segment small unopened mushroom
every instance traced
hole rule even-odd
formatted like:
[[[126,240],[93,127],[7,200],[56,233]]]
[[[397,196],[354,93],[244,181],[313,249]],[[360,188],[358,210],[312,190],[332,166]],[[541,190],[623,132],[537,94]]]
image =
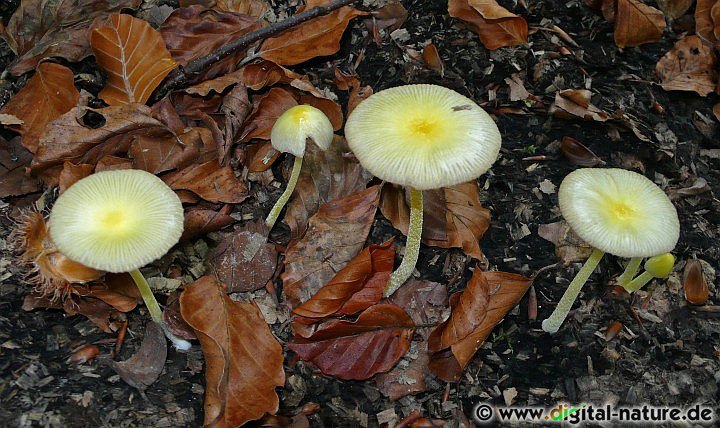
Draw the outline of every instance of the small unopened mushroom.
[[[49,223],[51,237],[60,252],[72,260],[92,268],[114,273],[129,272],[137,286],[153,320],[161,326],[166,335],[178,349],[190,349],[190,343],[175,336],[168,330],[162,318],[162,312],[148,284],[139,268],[161,257],[178,242],[183,230],[183,207],[178,197],[164,182],[154,175],[141,170],[117,170],[96,173],[76,182],[58,198],[51,212]]]
[[[350,147],[362,165],[377,177],[383,180],[408,187],[410,191],[410,220],[405,255],[399,268],[392,274],[383,295],[389,296],[411,276],[417,262],[422,231],[423,213],[422,191],[454,185],[475,179],[487,171],[497,159],[501,143],[501,135],[492,118],[472,100],[452,90],[436,85],[421,84],[401,86],[377,92],[360,103],[349,116],[345,128],[345,135]]]
[[[290,197],[297,183],[300,173],[307,140],[309,138],[323,150],[327,150],[333,139],[333,127],[327,116],[320,110],[309,105],[299,105],[286,110],[276,121],[271,131],[271,145],[280,152],[291,154],[295,157],[290,179],[285,190],[271,210],[266,220],[267,229],[272,229],[280,213]]]
[[[593,169],[587,168],[574,171],[563,180],[558,191],[558,199],[562,214],[572,229],[586,242],[594,247],[593,252],[570,284],[551,316],[542,323],[543,330],[555,334],[564,321],[581,289],[606,252],[621,257],[632,258],[625,275],[631,279],[622,281],[629,284],[643,258],[663,255],[652,262],[648,261],[651,267],[658,267],[655,273],[660,274],[669,261],[665,253],[669,253],[675,246],[679,237],[679,222],[676,209],[662,190],[646,177],[630,171],[619,169]]]

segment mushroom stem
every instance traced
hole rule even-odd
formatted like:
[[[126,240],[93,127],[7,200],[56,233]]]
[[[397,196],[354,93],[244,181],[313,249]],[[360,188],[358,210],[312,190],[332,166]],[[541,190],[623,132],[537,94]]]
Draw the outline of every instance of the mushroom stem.
[[[176,349],[181,350],[187,350],[191,348],[190,342],[179,338],[169,331],[162,317],[162,311],[150,288],[148,283],[145,278],[139,270],[136,269],[129,272],[137,286],[144,302],[150,313],[152,320],[159,325],[168,339],[172,342]]]
[[[631,293],[636,291],[640,289],[655,277],[655,276],[647,271],[644,272],[624,286],[627,291]]]
[[[301,157],[295,156],[294,163],[289,181],[285,190],[271,210],[265,222],[269,230],[272,229],[280,214],[280,213],[293,192],[298,180],[302,166],[303,158]]]
[[[422,232],[423,216],[423,198],[422,191],[410,187],[410,218],[404,257],[399,267],[391,275],[384,292],[384,297],[389,297],[410,277],[414,270],[418,259]]]
[[[636,275],[638,271],[642,261],[642,257],[637,257],[630,259],[623,273],[619,276],[616,279],[617,284],[624,287],[628,285]]]
[[[553,334],[557,332],[571,309],[581,289],[597,266],[605,253],[598,249],[594,249],[592,253],[575,277],[569,285],[554,311],[550,316],[542,322],[542,329],[546,332]]]

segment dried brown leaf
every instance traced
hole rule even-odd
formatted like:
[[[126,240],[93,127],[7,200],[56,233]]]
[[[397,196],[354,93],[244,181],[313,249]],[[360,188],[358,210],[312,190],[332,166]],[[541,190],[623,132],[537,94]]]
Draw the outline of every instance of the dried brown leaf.
[[[718,0],[697,0],[696,8],[694,13],[696,29],[696,34],[703,40],[712,45],[716,44],[718,41],[718,32],[720,25],[720,20],[716,19],[717,15],[712,14],[715,10],[717,14],[718,4]]]
[[[683,273],[683,286],[686,300],[693,305],[706,305],[709,295],[709,290],[707,281],[700,261],[696,259],[687,260]]]
[[[555,116],[563,118],[580,118],[593,121],[604,122],[610,119],[609,115],[591,103],[591,97],[592,93],[588,90],[584,89],[569,89],[556,92],[555,100],[549,111]]]
[[[283,355],[281,346],[274,337],[255,304],[232,301],[227,295],[223,286],[210,276],[204,276],[185,289],[180,298],[181,315],[194,330],[201,343],[206,363],[205,426],[222,427],[235,427],[259,418],[266,413],[275,413],[278,409],[279,401],[274,388],[284,385]]]
[[[687,12],[694,2],[694,0],[658,0],[658,5],[668,19],[674,20],[682,16]]]
[[[111,360],[110,365],[126,383],[142,391],[146,389],[156,381],[162,372],[164,367],[167,356],[167,341],[161,328],[155,322],[149,322],[146,327],[145,334],[141,346],[135,354],[127,360],[118,362]]]
[[[465,21],[466,25],[479,36],[482,43],[487,49],[493,50],[503,47],[519,45],[528,42],[528,28],[526,20],[522,17],[512,13],[498,4],[495,0],[449,0],[448,9],[450,16]]]
[[[465,290],[454,294],[451,298],[452,311],[449,319],[434,330],[429,337],[428,348],[430,355],[430,368],[440,379],[450,382],[458,381],[464,369],[479,348],[495,327],[513,307],[517,305],[530,286],[531,280],[520,275],[502,272],[483,272],[477,268]]]
[[[236,177],[234,171],[228,166],[220,167],[216,160],[198,164],[193,164],[183,169],[164,176],[163,181],[175,190],[179,189],[191,191],[209,202],[221,203],[240,203],[248,197],[246,185]]]
[[[357,321],[339,320],[331,320],[320,325],[309,338],[296,337],[287,347],[298,354],[301,359],[312,362],[325,374],[348,380],[359,380],[366,379],[378,373],[388,371],[409,349],[414,325],[412,319],[398,306],[391,304],[381,304],[372,306],[359,315]]]
[[[204,209],[193,209],[191,210],[186,210],[184,220],[184,227],[183,234],[180,241],[185,242],[191,241],[211,232],[219,230],[235,222],[235,219],[223,210],[219,211]]]
[[[39,179],[26,174],[25,169],[29,166],[32,159],[32,155],[26,148],[21,145],[21,138],[17,137],[7,141],[0,137],[0,198],[5,198],[9,196],[19,196],[38,191],[41,189],[41,183]]]
[[[303,23],[277,36],[266,39],[257,53],[263,58],[281,65],[295,65],[316,57],[332,55],[340,49],[340,40],[350,21],[357,16],[365,15],[368,13],[347,6],[336,10],[328,14]],[[306,5],[298,9],[298,13],[310,8],[327,3],[330,0],[308,0]]]
[[[65,0],[61,1],[23,0],[11,18],[4,32],[0,30],[0,34],[6,40],[9,46],[19,57],[7,68],[14,75],[22,74],[35,68],[42,59],[50,57],[60,57],[72,62],[77,62],[91,54],[87,31],[95,19],[119,12],[124,9],[134,9],[140,5],[141,0]]]
[[[128,103],[145,103],[166,75],[175,67],[176,63],[171,57],[160,34],[144,21],[125,14],[112,14],[106,22],[98,26],[91,32],[90,43],[98,65],[107,73],[107,84],[98,95],[110,105],[122,105]]]
[[[28,80],[27,84],[0,109],[0,113],[11,114],[24,122],[19,125],[7,126],[22,135],[22,144],[33,153],[36,152],[39,140],[48,124],[73,108],[78,102],[80,95],[74,85],[72,71],[61,65],[47,62],[43,62],[38,66],[35,74]]]
[[[704,44],[699,37],[692,35],[679,40],[670,51],[665,54],[656,65],[656,73],[661,81],[661,86],[666,90],[694,91],[700,95],[705,96],[715,91],[716,85],[716,58],[712,48]]]
[[[285,271],[282,276],[284,290],[292,308],[306,301],[331,279],[351,260],[360,252],[369,233],[380,198],[380,186],[373,187],[321,205],[317,213],[310,218],[307,230],[301,238],[291,242],[287,249],[285,260]]]
[[[569,136],[565,136],[561,139],[560,150],[563,155],[571,164],[586,167],[593,167],[602,164],[603,162],[599,157],[583,144],[579,141]]]
[[[615,23],[615,30],[614,35],[615,43],[621,48],[637,46],[647,43],[653,43],[659,41],[666,27],[665,18],[663,12],[639,1],[635,0],[617,0],[617,9]]]

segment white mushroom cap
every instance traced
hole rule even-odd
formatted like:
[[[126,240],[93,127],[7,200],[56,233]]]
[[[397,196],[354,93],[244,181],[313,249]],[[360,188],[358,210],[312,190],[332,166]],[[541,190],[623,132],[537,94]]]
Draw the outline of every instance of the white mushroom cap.
[[[96,173],[76,182],[59,197],[52,210],[49,221],[51,238],[61,253],[73,260],[89,267],[110,272],[127,272],[137,269],[162,256],[178,242],[183,230],[183,207],[178,197],[161,179],[143,170],[116,170]]]
[[[350,147],[363,166],[380,179],[420,190],[434,189],[464,182],[474,179],[486,172],[496,160],[500,150],[501,138],[498,128],[490,116],[472,100],[452,90],[436,85],[421,84],[400,86],[375,93],[357,106],[350,115],[345,126],[345,135]]]
[[[271,144],[277,150],[284,153],[290,153],[297,157],[304,157],[306,141],[309,137],[323,150],[327,150],[333,139],[333,127],[329,119],[321,110],[309,105],[297,105],[285,111],[276,121],[271,131]]]
[[[558,193],[559,203],[562,214],[574,231],[587,243],[600,250],[621,257],[650,257],[672,251],[679,238],[679,222],[676,209],[664,192],[650,180],[637,173],[621,169],[600,169],[584,168],[570,173],[561,183]]]

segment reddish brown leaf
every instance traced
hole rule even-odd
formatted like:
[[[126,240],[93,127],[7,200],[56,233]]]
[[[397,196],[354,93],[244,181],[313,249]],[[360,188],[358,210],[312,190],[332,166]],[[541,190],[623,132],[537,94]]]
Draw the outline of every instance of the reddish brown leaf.
[[[442,76],[444,75],[444,64],[439,54],[437,47],[433,43],[429,43],[423,50],[423,58],[430,69],[436,72]]]
[[[325,285],[307,301],[293,311],[297,315],[309,318],[322,318],[332,316],[351,315],[367,308],[378,302],[382,297],[383,292],[393,268],[395,251],[392,246],[392,241],[379,245],[371,245],[363,250],[341,270]]]
[[[553,115],[563,118],[579,118],[601,122],[604,122],[610,119],[609,115],[591,103],[591,97],[592,93],[588,90],[584,89],[569,89],[556,92],[555,101],[548,111]]]
[[[676,90],[697,92],[700,96],[705,96],[715,91],[716,85],[716,58],[712,48],[704,44],[697,36],[692,35],[679,40],[669,52],[664,55],[656,65],[656,73],[660,79],[662,87],[667,91]]]
[[[494,328],[512,308],[516,306],[531,284],[531,279],[519,275],[502,272],[483,272],[477,268],[465,290],[454,294],[451,299],[452,311],[450,318],[434,330],[429,337],[428,348],[431,357],[430,368],[440,379],[450,382],[458,381],[464,368]]]
[[[305,22],[275,37],[268,38],[260,47],[259,54],[262,58],[269,60],[281,65],[295,65],[319,56],[327,56],[336,53],[340,47],[340,40],[350,21],[355,17],[368,14],[351,7],[347,6],[336,10],[327,15]],[[306,5],[298,9],[298,13],[311,8],[328,2],[330,0],[308,0]]]
[[[134,137],[141,135],[156,136],[167,135],[171,132],[165,125],[152,117],[150,109],[142,104],[127,104],[120,106],[113,106],[92,111],[100,115],[105,121],[102,127],[93,127],[86,125],[77,119],[78,108],[74,108],[50,124],[41,140],[31,166],[34,172],[43,170],[55,165],[60,165],[67,161],[74,163],[86,163],[93,164],[106,155],[112,155],[126,153]]]
[[[128,156],[132,158],[134,167],[156,174],[188,166],[193,163],[202,163],[214,160],[217,156],[217,148],[210,130],[206,128],[190,128],[179,137],[169,134],[159,136],[143,135],[138,135],[128,151]]]
[[[304,232],[309,218],[316,213],[320,205],[364,189],[373,177],[354,158],[345,155],[351,151],[343,137],[335,137],[330,147],[324,151],[312,143],[307,145],[300,177],[287,208],[284,219],[289,225],[292,237],[296,238]]]
[[[564,136],[561,141],[560,150],[563,155],[571,164],[586,167],[593,167],[602,164],[603,162],[599,157],[579,141],[569,136]]]
[[[59,177],[59,193],[61,194],[76,182],[92,174],[95,166],[88,164],[81,164],[75,165],[69,162],[65,162],[65,163]]]
[[[400,307],[390,304],[380,304],[372,306],[359,315],[357,321],[332,320],[322,324],[308,339],[297,337],[287,347],[299,355],[301,359],[312,362],[325,374],[348,380],[352,379],[357,380],[367,379],[377,373],[388,371],[409,349],[414,324],[411,318]]]
[[[41,183],[39,179],[30,176],[25,173],[25,168],[29,166],[32,159],[32,154],[21,145],[21,137],[16,137],[7,142],[0,136],[0,198],[5,198],[9,196],[19,196],[38,191],[41,189]]]
[[[264,14],[270,7],[266,0],[180,0],[180,7],[188,7],[194,5],[200,5],[222,11],[231,12],[235,12],[240,14],[244,14],[259,18],[264,15]]]
[[[696,8],[694,12],[696,28],[696,34],[702,39],[712,45],[718,42],[718,31],[720,28],[720,20],[717,19],[717,15],[712,12],[717,11],[719,2],[716,0],[697,0]]]
[[[296,307],[311,297],[351,260],[360,252],[369,233],[379,201],[380,193],[380,186],[373,187],[321,205],[317,213],[310,218],[307,230],[301,239],[291,242],[287,250],[285,260],[285,271],[282,276],[284,290],[291,306]]]
[[[75,364],[83,364],[91,361],[100,353],[99,348],[95,345],[86,345],[74,352],[68,359],[69,362]]]
[[[180,298],[181,313],[189,325],[193,328],[201,343],[206,363],[205,426],[224,427],[234,427],[259,418],[266,413],[275,413],[278,409],[279,401],[274,387],[284,386],[283,357],[282,348],[273,335],[255,304],[232,301],[227,295],[223,286],[219,284],[210,276],[204,276],[185,289]]]
[[[30,152],[36,153],[39,139],[42,135],[47,124],[54,120],[74,107],[78,102],[80,95],[73,83],[73,74],[71,70],[61,65],[47,62],[42,62],[36,72],[23,88],[1,109],[0,113],[12,114],[24,122],[20,125],[8,126],[18,132],[23,136],[22,143]]]
[[[615,22],[615,30],[614,35],[615,43],[621,48],[637,46],[647,43],[651,43],[659,41],[666,27],[665,17],[661,11],[636,0],[617,0],[617,10]]]
[[[93,285],[87,294],[87,296],[96,298],[111,306],[120,312],[130,312],[136,308],[140,294],[136,284],[128,273],[105,273],[105,285]]]
[[[371,14],[372,19],[378,30],[385,30],[389,33],[400,28],[401,28],[408,16],[408,11],[401,3],[397,2],[398,3],[389,3],[378,9],[372,11]],[[371,18],[364,18],[368,22]]]
[[[247,162],[245,163],[249,172],[260,172],[265,171],[270,168],[275,161],[279,157],[281,153],[272,147],[271,142],[267,141],[264,142],[250,145],[246,150]],[[307,148],[312,148],[312,145]]]
[[[449,0],[448,9],[450,16],[463,20],[470,29],[479,35],[481,42],[487,49],[494,50],[502,47],[520,45],[528,42],[528,30],[527,23],[524,18],[510,12],[492,0]]]
[[[179,290],[174,290],[168,297],[163,315],[163,319],[165,322],[169,331],[177,336],[187,340],[196,340],[197,338],[194,331],[185,321],[182,317],[180,309],[180,304],[179,300],[180,294]]]
[[[211,161],[201,164],[194,164],[176,172],[170,173],[162,178],[169,186],[175,190],[179,189],[191,191],[207,201],[218,203],[239,203],[247,198],[247,189],[243,182],[236,178],[232,169],[228,166],[220,167],[217,161]]]
[[[131,160],[115,156],[108,155],[104,156],[98,160],[95,168],[95,172],[108,171],[112,170],[133,169],[133,163]]]
[[[184,220],[184,227],[183,234],[181,238],[181,242],[186,242],[191,241],[211,232],[219,230],[235,222],[235,219],[226,213],[205,209],[194,209],[192,210],[186,210]]]
[[[476,180],[449,187],[444,188],[434,191],[425,191],[423,203],[424,208],[423,241],[428,245],[438,246],[444,248],[462,248],[464,252],[472,257],[482,260],[483,255],[478,242],[489,226],[490,215],[487,209],[483,208],[478,198],[479,192]],[[382,214],[391,221],[394,227],[400,230],[403,234],[407,234],[409,219],[409,207],[406,201],[405,192],[399,191],[399,187],[385,186],[381,207]]]
[[[706,278],[700,261],[696,259],[687,260],[683,273],[683,286],[686,300],[693,305],[706,305],[709,295],[709,290]]]
[[[154,321],[147,324],[142,343],[136,353],[131,357],[124,361],[110,361],[110,365],[126,383],[142,391],[146,389],[156,381],[162,372],[164,367],[167,354],[167,341],[161,328]]]
[[[290,92],[278,87],[273,87],[267,93],[253,97],[253,101],[254,107],[247,120],[243,137],[243,141],[248,141],[255,138],[269,140],[272,127],[279,116],[285,111],[298,104],[297,101]]]
[[[339,89],[347,91],[350,91],[350,93],[347,105],[347,114],[349,115],[359,103],[373,94],[372,86],[361,86],[358,76],[354,74],[350,75],[346,74],[339,69],[335,67],[335,82]]]
[[[176,64],[167,50],[160,34],[144,21],[125,14],[112,14],[105,23],[95,28],[90,34],[90,43],[97,62],[107,75],[106,87],[98,95],[110,105],[120,105],[128,103],[145,103],[155,89]]]
[[[228,293],[252,291],[262,288],[272,279],[277,265],[278,254],[274,244],[267,242],[268,231],[263,222],[248,223],[230,234],[226,234],[213,251],[210,260],[216,276],[220,282],[227,284]]]
[[[77,62],[91,54],[87,33],[88,28],[94,20],[125,9],[138,7],[142,0],[69,0],[48,2],[44,1],[32,1],[24,0],[19,6],[11,18],[5,31],[0,33],[18,57],[7,69],[13,74],[18,75],[34,69],[42,59],[50,57],[61,57],[71,62]]]
[[[692,5],[694,1],[692,0],[658,0],[658,5],[668,19],[674,20],[680,17],[686,13]]]
[[[160,31],[170,53],[179,64],[184,65],[195,59],[212,53],[222,45],[260,27],[260,22],[257,18],[239,13],[214,9],[207,9],[199,4],[194,6],[176,9],[161,26]],[[244,56],[244,50],[229,56],[213,66],[210,70],[202,73],[202,79],[213,78],[235,70],[235,63]]]

